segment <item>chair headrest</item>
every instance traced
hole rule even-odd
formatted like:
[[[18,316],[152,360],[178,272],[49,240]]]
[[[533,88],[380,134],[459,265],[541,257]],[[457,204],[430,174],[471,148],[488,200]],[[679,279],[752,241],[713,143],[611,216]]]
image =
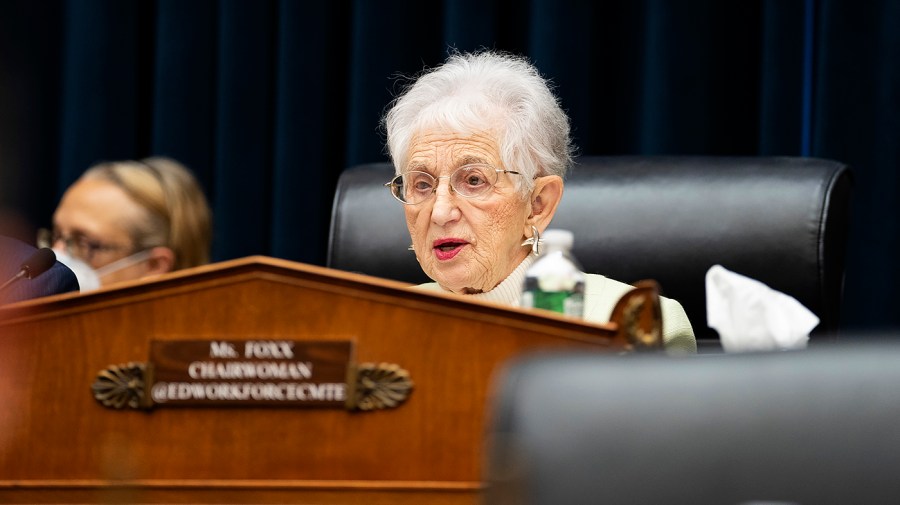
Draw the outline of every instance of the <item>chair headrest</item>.
[[[681,359],[658,355],[547,354],[513,362],[502,374],[491,397],[487,475],[488,503],[554,504],[559,503],[729,503],[876,503],[900,490],[890,469],[900,466],[900,390],[894,386],[900,378],[900,349],[893,335],[878,343],[855,338],[852,346],[825,343],[804,351],[703,356]]]
[[[706,327],[704,276],[714,263],[763,282],[796,298],[823,320],[816,332],[836,331],[844,268],[851,182],[849,169],[841,163],[823,159],[780,157],[609,156],[580,158],[567,178],[562,202],[550,227],[572,230],[575,237],[574,254],[586,270],[629,283],[652,278],[660,283],[664,295],[681,301],[699,338],[716,338],[715,332]],[[382,185],[393,176],[393,168],[385,162],[352,168],[341,174],[334,203],[328,257],[330,267],[415,283],[427,281],[411,251],[402,208]]]

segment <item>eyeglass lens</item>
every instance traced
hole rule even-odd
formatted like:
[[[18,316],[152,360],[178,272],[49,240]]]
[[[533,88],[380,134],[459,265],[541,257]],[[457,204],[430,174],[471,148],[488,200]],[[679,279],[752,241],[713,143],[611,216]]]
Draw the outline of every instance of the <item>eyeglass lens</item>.
[[[73,256],[85,261],[89,262],[93,259],[94,255],[100,252],[116,250],[122,248],[122,246],[104,244],[100,242],[92,240],[85,236],[78,234],[70,236],[64,236],[59,232],[43,228],[38,230],[37,245],[40,247],[53,247],[57,242],[62,242],[67,252]]]
[[[486,165],[466,165],[457,169],[449,176],[439,178],[449,178],[450,188],[464,198],[474,198],[484,195],[495,185],[498,179],[498,170]],[[435,192],[438,185],[438,179],[426,172],[418,171],[410,171],[397,177],[392,181],[391,188],[395,197],[404,203],[415,204],[426,200]]]

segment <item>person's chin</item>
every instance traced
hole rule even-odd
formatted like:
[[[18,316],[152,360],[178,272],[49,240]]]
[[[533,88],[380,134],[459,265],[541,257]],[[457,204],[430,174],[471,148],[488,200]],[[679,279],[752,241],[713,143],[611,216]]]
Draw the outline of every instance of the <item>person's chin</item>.
[[[464,294],[471,283],[467,276],[454,275],[444,269],[437,269],[428,275],[444,289],[460,294]]]

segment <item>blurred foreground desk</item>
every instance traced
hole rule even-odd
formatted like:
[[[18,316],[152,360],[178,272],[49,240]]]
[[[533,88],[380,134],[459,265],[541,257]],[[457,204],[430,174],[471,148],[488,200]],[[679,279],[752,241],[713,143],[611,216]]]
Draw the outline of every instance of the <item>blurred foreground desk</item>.
[[[251,257],[169,274],[82,295],[63,295],[0,307],[0,503],[110,503],[405,503],[474,504],[480,499],[485,407],[492,370],[511,356],[536,349],[621,350],[629,346],[621,324],[597,325],[410,290],[406,284],[263,257]]]

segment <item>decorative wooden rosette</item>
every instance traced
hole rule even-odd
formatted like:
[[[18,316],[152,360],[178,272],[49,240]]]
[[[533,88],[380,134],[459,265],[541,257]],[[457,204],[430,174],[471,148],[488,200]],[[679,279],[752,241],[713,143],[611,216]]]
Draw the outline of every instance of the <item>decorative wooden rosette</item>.
[[[659,295],[659,285],[654,281],[646,280],[635,283],[635,288],[624,295],[617,303],[612,312],[611,321],[618,322],[619,326],[619,333],[633,350],[644,350],[661,349],[663,345],[663,332],[661,310]]]
[[[149,387],[152,383],[152,365],[141,362],[130,362],[125,364],[113,365],[99,372],[91,388],[95,400],[107,408],[116,409],[147,409],[152,407],[152,400],[148,393]]]
[[[404,402],[412,390],[414,385],[407,371],[395,364],[385,363],[364,363],[357,365],[351,365],[348,372],[348,382],[349,388],[347,400],[347,409],[352,410],[366,411],[398,407],[403,402]]]

